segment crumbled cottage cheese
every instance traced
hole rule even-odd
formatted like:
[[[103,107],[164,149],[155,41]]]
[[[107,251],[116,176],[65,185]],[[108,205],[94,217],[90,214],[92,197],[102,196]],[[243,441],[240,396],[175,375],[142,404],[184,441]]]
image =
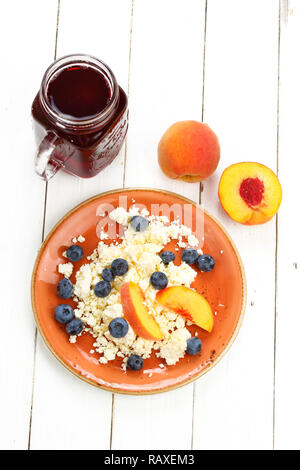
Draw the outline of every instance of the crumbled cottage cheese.
[[[59,273],[63,274],[66,278],[68,278],[72,275],[73,269],[73,264],[70,262],[67,263],[59,264],[58,269]]]
[[[128,224],[129,216],[128,212],[122,207],[118,207],[110,213],[110,218],[115,221],[119,223],[119,224],[126,225]]]
[[[80,235],[76,238],[75,236],[72,240],[72,242],[75,244],[79,242],[79,243],[83,243],[85,240],[85,238],[81,235]]]
[[[163,250],[164,246],[172,240],[177,240],[177,246],[199,247],[199,241],[192,233],[191,229],[181,224],[176,220],[170,223],[167,217],[161,216],[150,216],[147,210],[140,211],[137,207],[133,206],[127,211],[120,206],[109,214],[110,219],[126,227],[123,238],[117,243],[108,244],[103,241],[106,237],[100,235],[100,241],[97,248],[88,258],[91,262],[82,266],[76,273],[76,283],[74,287],[74,299],[77,304],[74,315],[85,323],[85,331],[91,333],[95,340],[93,348],[100,355],[99,362],[103,364],[113,360],[117,357],[123,358],[122,367],[125,371],[128,357],[132,354],[138,354],[145,359],[149,358],[153,350],[157,357],[165,360],[166,364],[173,365],[185,355],[187,341],[191,336],[189,330],[185,327],[190,323],[181,316],[169,310],[155,301],[157,290],[150,284],[149,280],[152,273],[158,270],[164,272],[168,278],[168,286],[176,286],[181,285],[190,287],[197,275],[196,271],[190,266],[183,262],[178,266],[171,262],[167,266],[162,263],[159,253]],[[118,339],[111,336],[108,327],[112,319],[123,316],[123,312],[120,295],[120,290],[123,284],[132,280],[141,287],[145,296],[145,305],[160,327],[164,337],[162,341],[150,341],[136,335],[130,325],[126,336]],[[128,273],[121,277],[116,277],[112,284],[111,294],[104,298],[96,297],[93,290],[96,283],[101,280],[101,273],[103,269],[109,267],[115,258],[123,258],[127,260],[129,267]],[[135,232],[129,224],[130,218],[138,214],[147,217],[149,221],[149,227],[143,232]],[[69,274],[67,267],[71,262],[64,265],[60,265],[59,270],[65,275]],[[74,342],[74,336],[69,341]]]

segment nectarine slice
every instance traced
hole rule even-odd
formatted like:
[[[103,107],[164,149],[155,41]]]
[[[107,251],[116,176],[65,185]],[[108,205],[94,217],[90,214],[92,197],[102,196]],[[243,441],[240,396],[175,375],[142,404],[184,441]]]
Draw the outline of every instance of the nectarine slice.
[[[227,214],[234,220],[240,223],[250,225],[261,224],[266,222],[272,218],[278,211],[282,197],[282,189],[279,180],[273,171],[264,165],[253,162],[241,162],[230,166],[223,172],[219,184],[219,197],[221,205]]]
[[[121,289],[121,301],[125,317],[137,335],[148,340],[161,340],[163,337],[160,327],[153,317],[148,311],[144,303],[145,299],[143,292],[139,286],[133,282],[127,282],[129,283],[124,283]]]
[[[156,299],[159,303],[172,310],[191,321],[193,323],[205,330],[211,333],[213,326],[213,315],[209,304],[205,298],[193,290],[183,286],[177,286],[164,289],[158,292],[156,296]]]

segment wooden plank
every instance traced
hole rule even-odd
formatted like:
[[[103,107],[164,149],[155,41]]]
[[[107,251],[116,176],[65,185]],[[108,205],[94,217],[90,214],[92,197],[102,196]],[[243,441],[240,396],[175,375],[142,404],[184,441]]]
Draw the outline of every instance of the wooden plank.
[[[42,3],[34,0],[24,2],[9,1],[2,10],[0,20],[1,64],[0,119],[2,140],[1,147],[2,158],[0,191],[2,203],[1,212],[6,228],[2,228],[0,239],[2,267],[0,277],[5,290],[2,300],[2,313],[7,325],[0,343],[0,358],[1,392],[0,414],[1,418],[0,445],[1,449],[27,449],[32,389],[34,336],[35,329],[30,302],[30,285],[33,262],[41,241],[43,218],[44,192],[44,184],[35,174],[33,168],[34,143],[30,113],[32,101],[38,90],[44,68],[53,57],[54,47],[57,3],[49,0]],[[35,18],[34,26],[29,24],[24,18]]]
[[[219,135],[221,146],[221,161],[217,173],[205,183],[203,198],[204,206],[222,221],[238,246],[245,265],[248,287],[248,303],[244,323],[237,340],[225,359],[196,385],[193,445],[195,449],[270,449],[272,444],[273,408],[274,324],[276,220],[262,226],[246,227],[233,222],[225,214],[218,203],[217,186],[222,171],[231,163],[242,161],[258,161],[276,170],[277,118],[278,15],[278,2],[266,1],[211,0],[208,2],[204,99],[204,119]]]
[[[130,72],[130,127],[128,136],[125,185],[130,187],[145,186],[172,190],[198,201],[199,193],[199,184],[190,184],[168,179],[161,172],[157,163],[157,145],[161,136],[168,126],[177,120],[192,119],[201,120],[202,103],[203,49],[205,6],[205,1],[190,0],[183,2],[179,0],[155,0],[151,2],[134,2],[132,47]],[[130,397],[115,396],[114,405],[112,449],[190,449],[191,439],[193,404],[193,384],[179,390],[156,396]]]
[[[300,276],[300,258],[298,246],[300,235],[300,225],[298,216],[298,194],[300,165],[298,156],[300,149],[298,123],[298,112],[300,105],[300,65],[298,47],[300,39],[300,6],[298,1],[281,1],[280,73],[279,120],[279,176],[283,189],[283,200],[278,219],[278,271],[277,282],[278,290],[277,305],[275,393],[275,410],[274,443],[276,449],[300,449],[299,426],[300,412],[299,405],[300,383],[300,375],[298,365],[295,361],[299,353],[298,339],[300,326],[298,295]]]
[[[65,371],[50,355],[39,338],[37,352],[31,443],[31,449],[108,449],[110,444],[111,408],[112,394],[91,387],[75,378]],[[96,0],[61,0],[58,42],[58,56],[79,52],[92,54],[106,61],[115,73],[121,86],[127,89],[131,6],[131,0],[112,0],[108,2],[100,2]],[[114,188],[122,186],[124,149],[111,166],[93,179],[86,180],[76,179],[61,172],[49,183],[46,218],[46,233],[50,230],[54,223],[68,210],[78,203],[95,194]],[[70,407],[68,412],[68,397],[70,397]]]

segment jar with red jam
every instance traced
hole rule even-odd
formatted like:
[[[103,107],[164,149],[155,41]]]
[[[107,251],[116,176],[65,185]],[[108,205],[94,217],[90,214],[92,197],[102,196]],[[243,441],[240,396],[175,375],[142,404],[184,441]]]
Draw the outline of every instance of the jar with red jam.
[[[64,57],[54,62],[45,72],[40,89],[32,104],[32,112],[37,148],[35,163],[36,172],[45,180],[49,180],[60,168],[73,175],[86,178],[95,176],[114,160],[121,148],[127,132],[128,124],[128,102],[126,94],[118,84],[114,75],[108,66],[98,59],[87,55],[78,54]]]

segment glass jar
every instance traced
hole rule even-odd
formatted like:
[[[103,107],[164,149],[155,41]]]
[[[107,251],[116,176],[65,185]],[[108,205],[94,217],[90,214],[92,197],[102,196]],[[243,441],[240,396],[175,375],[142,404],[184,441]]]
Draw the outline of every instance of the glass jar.
[[[35,160],[35,170],[43,179],[48,180],[61,168],[67,172],[80,177],[87,178],[95,176],[114,160],[120,150],[126,136],[128,125],[128,99],[122,88],[118,85],[114,75],[108,66],[101,61],[88,55],[77,54],[61,58],[54,62],[45,72],[40,89],[32,104],[32,112],[37,148]]]

